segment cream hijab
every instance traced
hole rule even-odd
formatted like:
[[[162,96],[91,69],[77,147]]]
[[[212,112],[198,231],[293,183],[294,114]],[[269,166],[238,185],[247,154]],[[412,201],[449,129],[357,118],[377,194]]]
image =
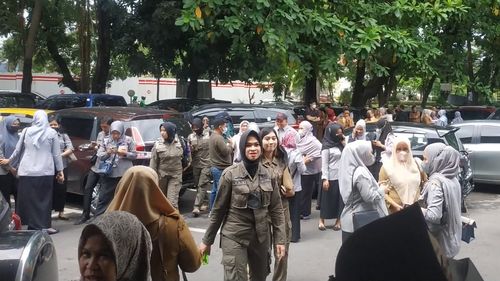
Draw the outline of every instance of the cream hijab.
[[[384,162],[383,167],[392,185],[395,189],[403,204],[410,205],[414,203],[418,198],[418,194],[420,194],[420,188],[421,178],[420,171],[414,159],[412,154],[410,141],[404,137],[395,137],[392,147],[392,153],[390,158]],[[397,146],[406,145],[409,151],[406,157],[406,161],[402,162],[398,159]]]
[[[114,197],[106,212],[118,210],[126,211],[134,215],[146,226],[158,220],[161,215],[178,217],[179,213],[171,204],[160,189],[158,185],[159,180],[156,172],[151,168],[144,166],[133,166],[127,170],[119,182],[116,189]]]

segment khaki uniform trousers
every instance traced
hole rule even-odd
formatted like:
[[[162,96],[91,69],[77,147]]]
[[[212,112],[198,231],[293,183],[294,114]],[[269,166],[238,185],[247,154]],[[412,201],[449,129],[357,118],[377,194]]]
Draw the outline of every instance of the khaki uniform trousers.
[[[268,239],[262,243],[259,242],[256,235],[255,236],[248,246],[241,244],[222,235],[221,236],[221,246],[223,254],[222,261],[224,269],[224,281],[265,281],[267,276],[270,272],[270,257],[269,255],[270,239]]]
[[[288,199],[282,197],[282,204],[284,213],[285,221],[285,228],[286,242],[285,246],[286,252],[285,256],[280,259],[281,260],[276,259],[277,254],[275,246],[273,242],[273,248],[275,260],[274,264],[273,281],[287,281],[287,270],[288,264],[289,248],[291,237],[291,226],[290,213]]]
[[[193,168],[193,170],[194,186],[197,187],[197,194],[195,199],[194,206],[198,208],[202,206],[205,203],[209,204],[208,203],[208,191],[211,187],[211,185],[210,181],[211,175],[210,168]]]
[[[176,175],[174,176],[165,176],[161,178],[159,184],[160,188],[164,194],[173,206],[174,208],[178,209],[178,202],[179,194],[182,184],[182,175]]]

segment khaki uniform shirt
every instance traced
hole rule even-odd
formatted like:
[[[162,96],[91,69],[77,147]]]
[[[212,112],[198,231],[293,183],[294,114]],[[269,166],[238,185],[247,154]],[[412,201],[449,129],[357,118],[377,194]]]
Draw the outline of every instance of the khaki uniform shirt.
[[[206,168],[210,167],[209,143],[210,135],[208,130],[204,130],[203,134],[201,136],[195,133],[190,134],[188,137],[188,142],[191,148],[192,164],[193,168]]]
[[[210,219],[210,224],[202,241],[207,245],[212,245],[218,230],[222,224],[221,234],[228,238],[244,245],[248,246],[251,240],[256,236],[261,243],[267,240],[270,232],[270,225],[272,225],[273,231],[273,240],[277,244],[285,244],[286,240],[285,231],[285,221],[280,197],[279,190],[272,185],[271,172],[260,163],[254,178],[252,179],[245,168],[243,163],[237,163],[224,170],[221,177],[216,199],[212,211]],[[261,208],[255,209],[248,208],[247,201],[249,192],[260,191],[261,197]]]
[[[160,178],[167,176],[182,176],[182,165],[183,149],[181,144],[176,137],[172,143],[168,143],[162,139],[159,139],[155,144],[152,149],[150,164],[150,167],[155,170],[158,174]]]

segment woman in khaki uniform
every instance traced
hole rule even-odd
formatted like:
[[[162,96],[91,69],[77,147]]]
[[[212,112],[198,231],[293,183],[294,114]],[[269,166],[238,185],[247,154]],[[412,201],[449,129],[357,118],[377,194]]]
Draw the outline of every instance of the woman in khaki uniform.
[[[411,205],[419,199],[422,183],[427,180],[424,172],[420,171],[419,167],[412,155],[410,141],[406,138],[400,137],[396,137],[393,144],[393,150],[390,158],[384,162],[379,174],[379,181],[380,185],[389,187],[389,193],[385,195],[387,206],[390,214],[397,212],[407,206]]]
[[[152,281],[179,281],[179,276],[178,267],[187,272],[194,272],[201,266],[201,257],[188,226],[181,215],[170,203],[161,191],[158,185],[158,177],[154,170],[148,167],[142,166],[134,166],[125,173],[118,184],[114,198],[107,210],[107,212],[119,210],[128,212],[136,216],[144,225],[150,234],[153,245],[153,249],[151,257],[151,271]]]
[[[271,128],[265,128],[259,132],[263,147],[262,164],[273,172],[273,180],[275,180],[281,191],[281,201],[283,209],[285,221],[286,245],[285,243],[286,253],[282,259],[275,259],[273,276],[273,280],[287,280],[288,249],[291,238],[291,226],[289,205],[288,198],[294,196],[294,189],[290,173],[287,166],[286,152],[280,147],[277,133]],[[274,254],[276,257],[276,249],[274,249]]]
[[[220,178],[220,183],[210,218],[210,224],[199,247],[201,254],[209,254],[211,246],[214,242],[218,229],[222,226],[221,233],[222,263],[224,267],[224,281],[245,281],[249,279],[255,281],[264,281],[269,273],[269,266],[270,262],[269,251],[271,244],[270,238],[271,226],[273,233],[273,239],[277,252],[277,259],[281,259],[285,254],[285,244],[286,240],[284,219],[280,196],[278,188],[273,186],[272,179],[272,172],[260,163],[261,150],[262,146],[258,135],[254,130],[249,130],[242,135],[240,141],[240,150],[242,154],[242,162],[233,165],[225,169]]]

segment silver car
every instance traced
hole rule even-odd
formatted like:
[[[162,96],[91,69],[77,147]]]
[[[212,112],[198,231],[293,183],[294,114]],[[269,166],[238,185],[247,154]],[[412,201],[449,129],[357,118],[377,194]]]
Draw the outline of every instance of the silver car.
[[[461,141],[468,152],[471,162],[473,177],[473,181],[476,183],[495,184],[500,184],[500,120],[476,120],[472,121],[466,121],[460,124],[453,125],[458,128],[460,128],[455,134]]]

